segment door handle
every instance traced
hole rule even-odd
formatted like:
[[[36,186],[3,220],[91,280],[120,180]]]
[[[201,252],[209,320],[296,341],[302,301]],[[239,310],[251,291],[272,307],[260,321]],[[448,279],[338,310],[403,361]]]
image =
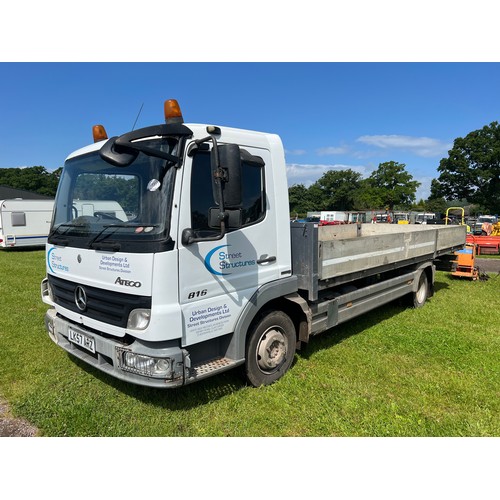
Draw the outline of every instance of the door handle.
[[[274,262],[277,260],[276,257],[277,256],[269,256],[271,257],[262,258],[257,260],[257,264],[261,264],[270,262]]]

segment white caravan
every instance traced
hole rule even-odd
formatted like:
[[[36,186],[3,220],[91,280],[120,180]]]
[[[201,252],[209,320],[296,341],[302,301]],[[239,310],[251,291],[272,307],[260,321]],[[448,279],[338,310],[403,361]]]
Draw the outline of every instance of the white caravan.
[[[0,248],[45,246],[47,238],[50,229],[54,200],[26,199],[16,198],[14,199],[0,200]]]
[[[107,219],[126,221],[128,220],[127,216],[121,205],[117,202],[113,200],[83,200],[75,199],[72,203],[72,208],[73,218],[82,217],[100,217]]]

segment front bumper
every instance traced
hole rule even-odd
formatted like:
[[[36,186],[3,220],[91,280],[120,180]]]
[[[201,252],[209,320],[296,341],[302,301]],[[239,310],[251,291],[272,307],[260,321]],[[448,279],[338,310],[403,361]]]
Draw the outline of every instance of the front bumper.
[[[92,366],[112,376],[121,380],[143,386],[161,388],[172,388],[184,385],[188,377],[190,366],[189,354],[185,350],[180,348],[177,341],[173,341],[150,343],[136,340],[129,344],[120,339],[105,337],[80,325],[75,325],[56,314],[55,309],[49,309],[45,316],[45,324],[50,338],[58,345],[72,355]],[[137,369],[123,366],[124,353],[132,353],[143,357],[147,357],[168,359],[171,368],[165,377],[160,378],[139,374]],[[93,353],[69,340],[70,329],[75,330],[93,339]]]

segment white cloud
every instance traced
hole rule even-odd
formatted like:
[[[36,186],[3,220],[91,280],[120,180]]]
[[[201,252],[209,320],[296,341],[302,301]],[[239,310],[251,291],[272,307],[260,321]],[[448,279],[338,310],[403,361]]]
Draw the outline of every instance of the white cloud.
[[[339,147],[325,147],[317,149],[316,152],[319,156],[334,155],[339,155],[348,153],[349,149],[349,148],[345,146],[341,146]]]
[[[415,180],[421,183],[421,185],[417,188],[415,196],[416,196],[416,200],[417,202],[421,199],[425,200],[429,198],[430,194],[430,190],[431,184],[433,178],[431,177],[423,177],[415,176],[414,179]]]
[[[306,150],[300,149],[297,149],[293,150],[285,150],[285,154],[290,155],[303,155],[307,153]]]
[[[452,144],[440,140],[427,137],[419,137],[400,135],[366,135],[358,138],[357,141],[358,142],[383,149],[401,149],[409,151],[418,156],[425,157],[437,157],[445,155],[452,146]]]

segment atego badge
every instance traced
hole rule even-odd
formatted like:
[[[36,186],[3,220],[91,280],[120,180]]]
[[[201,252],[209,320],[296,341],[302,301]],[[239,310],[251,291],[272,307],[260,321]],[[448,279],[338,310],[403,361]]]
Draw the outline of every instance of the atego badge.
[[[117,278],[114,283],[122,286],[133,287],[138,288],[142,286],[142,283],[138,281],[125,280],[120,278],[121,277],[117,277]]]

